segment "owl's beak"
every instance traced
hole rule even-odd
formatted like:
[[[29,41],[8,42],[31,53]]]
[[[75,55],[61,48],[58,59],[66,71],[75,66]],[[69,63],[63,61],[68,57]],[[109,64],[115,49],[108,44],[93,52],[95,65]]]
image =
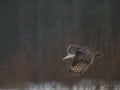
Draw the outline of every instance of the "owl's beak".
[[[71,54],[69,54],[62,59],[64,60],[69,59],[75,57],[75,55]]]

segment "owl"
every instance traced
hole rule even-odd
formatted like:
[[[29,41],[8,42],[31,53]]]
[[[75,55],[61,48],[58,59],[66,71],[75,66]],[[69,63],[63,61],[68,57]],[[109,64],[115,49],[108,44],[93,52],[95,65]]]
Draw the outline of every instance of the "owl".
[[[69,68],[69,72],[76,76],[76,75],[79,76],[80,74],[84,74],[86,71],[92,64],[95,59],[103,57],[103,54],[100,52],[96,51],[91,48],[86,47],[82,46],[74,45],[69,45],[66,52],[67,52],[67,55],[62,59],[64,60],[68,60],[72,59],[73,61]]]

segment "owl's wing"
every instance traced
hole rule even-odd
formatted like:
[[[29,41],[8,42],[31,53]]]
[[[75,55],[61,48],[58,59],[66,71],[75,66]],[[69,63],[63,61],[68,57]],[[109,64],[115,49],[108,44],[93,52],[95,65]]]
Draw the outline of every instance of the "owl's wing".
[[[77,51],[73,62],[72,65],[71,67],[70,65],[70,72],[77,73],[84,73],[89,67],[93,62],[94,58],[94,55],[92,53],[88,52]]]
[[[76,51],[74,60],[72,64],[72,66],[74,66],[81,62],[83,62],[85,58],[85,53],[81,51]]]

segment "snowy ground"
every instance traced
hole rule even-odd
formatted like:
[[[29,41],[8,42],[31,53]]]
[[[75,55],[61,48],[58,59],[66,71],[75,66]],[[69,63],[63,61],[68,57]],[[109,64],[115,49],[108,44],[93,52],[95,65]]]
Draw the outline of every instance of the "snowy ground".
[[[120,90],[120,84],[116,83],[117,84],[110,84],[112,85],[108,84],[107,84],[101,81],[99,82],[97,82],[89,80],[81,80],[80,82],[75,84],[72,86],[65,86],[59,83],[53,82],[49,82],[42,84],[32,84],[32,83],[27,85],[23,87],[18,87],[20,88],[16,87],[12,88],[8,88],[0,89],[1,90]]]

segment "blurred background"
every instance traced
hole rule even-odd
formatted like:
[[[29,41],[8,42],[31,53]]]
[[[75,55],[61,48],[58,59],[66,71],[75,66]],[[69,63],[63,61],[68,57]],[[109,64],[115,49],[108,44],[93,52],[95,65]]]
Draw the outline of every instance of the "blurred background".
[[[97,89],[99,86],[99,82],[101,80],[109,83],[113,83],[115,81],[119,82],[120,78],[120,19],[120,9],[119,0],[0,0],[0,87],[4,87],[8,86],[12,84],[35,83],[58,82],[64,84],[62,85],[67,85],[71,86],[74,84],[79,82],[84,79],[89,79],[93,81],[98,81],[96,85]],[[96,50],[104,53],[104,58],[95,61],[94,63],[83,76],[77,77],[70,77],[68,72],[69,61],[63,62],[61,58],[63,58],[66,54],[66,49],[69,44],[75,44],[90,47]]]

